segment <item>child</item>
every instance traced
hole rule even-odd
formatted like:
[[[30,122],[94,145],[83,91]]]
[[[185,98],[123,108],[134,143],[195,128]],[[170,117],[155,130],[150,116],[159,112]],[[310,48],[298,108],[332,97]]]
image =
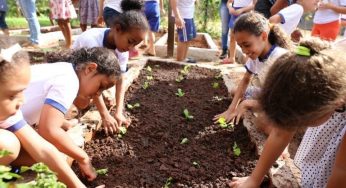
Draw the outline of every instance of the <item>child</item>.
[[[106,27],[111,27],[115,17],[117,17],[121,12],[122,14],[121,1],[123,0],[100,0],[99,3],[99,9],[98,24],[102,25],[104,21],[106,25]]]
[[[12,153],[8,156],[0,158],[0,165],[24,165],[29,166],[36,162],[42,162],[48,165],[50,169],[57,173],[59,180],[66,184],[69,187],[85,187],[77,177],[67,163],[65,159],[57,149],[43,138],[30,126],[26,122],[23,118],[22,113],[19,109],[24,102],[24,97],[23,92],[29,83],[31,71],[30,70],[29,58],[26,52],[20,51],[19,45],[15,45],[9,48],[1,50],[0,73],[1,90],[0,93],[0,150],[6,150]]]
[[[229,54],[229,58],[224,59],[222,62],[224,64],[231,64],[235,62],[236,42],[234,36],[233,32],[232,34],[232,28],[233,30],[235,20],[239,17],[238,16],[242,14],[250,11],[254,9],[254,5],[256,4],[256,0],[228,0],[227,6],[231,15],[231,17],[229,23],[230,35]]]
[[[325,0],[321,2],[320,1],[318,9],[315,14],[314,17],[313,22],[313,26],[311,34],[313,36],[319,37],[324,40],[334,41],[337,37],[339,33],[340,27],[340,18],[341,14],[346,14],[346,0],[335,0],[325,1]]]
[[[250,12],[240,16],[235,23],[234,28],[234,36],[236,41],[246,55],[250,58],[245,65],[246,72],[236,90],[231,92],[234,96],[231,104],[228,109],[224,112],[215,116],[214,119],[216,121],[221,117],[225,118],[227,122],[232,121],[236,115],[237,105],[244,96],[247,98],[252,97],[258,93],[260,83],[255,86],[247,89],[252,76],[258,79],[261,84],[264,73],[262,69],[265,67],[271,66],[271,62],[286,52],[290,47],[290,42],[286,35],[281,30],[278,26],[274,25],[270,26],[268,20],[258,13]]]
[[[346,149],[346,120],[345,106],[346,98],[346,77],[344,73],[346,69],[344,62],[344,49],[331,49],[328,43],[324,43],[316,39],[312,39],[300,43],[295,52],[287,53],[279,58],[275,62],[268,72],[263,88],[256,105],[252,105],[252,110],[260,110],[267,124],[273,125],[275,127],[269,136],[266,142],[261,156],[251,176],[247,178],[234,178],[231,187],[255,187],[259,186],[265,175],[282,151],[288,144],[293,137],[296,130],[302,127],[309,127],[306,132],[295,156],[295,163],[301,169],[302,175],[302,179],[301,183],[302,187],[345,187],[346,183],[345,179],[346,173],[345,169],[346,163],[344,156]]]
[[[9,36],[9,32],[8,27],[5,20],[6,14],[6,13],[8,10],[8,8],[6,0],[0,0],[0,27],[4,34],[8,36]]]
[[[113,21],[111,29],[105,28],[94,28],[87,31],[80,35],[73,44],[73,48],[76,49],[83,47],[105,47],[114,50],[119,60],[120,68],[123,74],[127,71],[128,51],[132,49],[144,39],[149,27],[146,19],[143,14],[139,11],[141,8],[141,4],[132,4],[133,1],[129,0],[124,0],[122,3],[123,13],[119,14]],[[117,132],[117,128],[124,124],[128,126],[129,122],[123,114],[124,98],[125,90],[123,81],[124,77],[116,83],[116,111],[114,116],[116,120],[111,116],[106,108],[102,97],[97,97],[95,101],[101,115],[106,134],[110,133]],[[128,2],[131,2],[129,5]],[[133,5],[135,6],[128,6]]]
[[[160,0],[160,2],[157,0],[145,0],[145,14],[147,18],[148,22],[150,26],[150,30],[148,34],[149,36],[149,45],[147,49],[146,50],[146,55],[152,56],[156,56],[156,53],[154,45],[155,40],[155,36],[154,32],[158,32],[159,30],[160,20],[160,9],[161,11],[162,12],[164,12],[163,4],[163,0]]]
[[[221,0],[220,3],[220,9],[221,27],[221,38],[222,52],[219,58],[222,59],[226,58],[228,54],[228,40],[229,26],[228,28],[229,21],[231,17],[228,10],[227,5],[228,0]]]
[[[186,59],[189,46],[189,41],[190,41],[196,37],[196,29],[193,18],[194,16],[195,4],[196,0],[172,0],[170,1],[171,5],[173,14],[175,18],[175,22],[177,29],[178,34],[177,55],[177,61],[186,61],[191,63],[195,63],[196,61],[194,59],[190,58]]]
[[[290,36],[292,33],[297,27],[301,18],[303,15],[303,13],[311,12],[317,9],[318,0],[298,0],[296,3],[289,6],[281,10],[276,14],[270,17],[269,22],[275,24],[279,24],[283,30],[284,32],[285,30],[286,34]]]
[[[98,0],[80,0],[79,3],[80,24],[81,29],[83,32],[86,31],[87,27],[87,24],[91,24],[91,27],[97,27],[97,21],[99,8],[98,10]]]
[[[50,0],[49,7],[50,5],[51,15],[51,19],[55,19],[57,21],[60,28],[64,36],[66,42],[65,46],[67,49],[71,48],[72,42],[72,33],[71,29],[70,20],[77,17],[75,10],[72,4],[71,0]]]

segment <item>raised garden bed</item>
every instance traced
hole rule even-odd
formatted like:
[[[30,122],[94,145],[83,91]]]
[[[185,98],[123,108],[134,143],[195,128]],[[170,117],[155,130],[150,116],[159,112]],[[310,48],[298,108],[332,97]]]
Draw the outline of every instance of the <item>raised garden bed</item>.
[[[204,68],[192,67],[185,79],[179,83],[175,81],[184,66],[170,63],[148,62],[146,67],[150,66],[152,70],[143,69],[138,77],[130,87],[126,95],[127,104],[141,103],[139,107],[132,109],[128,115],[132,121],[131,126],[126,134],[122,138],[114,137],[107,137],[102,133],[98,133],[93,140],[85,145],[85,149],[92,159],[93,165],[97,168],[109,168],[108,176],[100,176],[88,186],[104,184],[108,187],[163,187],[171,177],[171,187],[225,187],[226,183],[234,176],[246,176],[250,174],[254,167],[258,158],[256,154],[256,147],[250,140],[247,130],[241,125],[236,126],[234,130],[230,128],[222,128],[218,125],[214,125],[212,119],[214,115],[219,113],[226,109],[230,102],[227,97],[228,93],[223,81],[216,78],[220,72]],[[192,120],[186,120],[182,115],[185,108],[194,116]],[[238,145],[241,150],[240,157],[235,156],[233,150],[234,142]],[[182,97],[175,96],[179,87],[186,94]],[[185,137],[189,141],[185,144],[180,143]],[[220,83],[218,88],[212,87],[213,83]],[[150,85],[143,90],[146,81]],[[148,76],[153,78],[148,80]]]

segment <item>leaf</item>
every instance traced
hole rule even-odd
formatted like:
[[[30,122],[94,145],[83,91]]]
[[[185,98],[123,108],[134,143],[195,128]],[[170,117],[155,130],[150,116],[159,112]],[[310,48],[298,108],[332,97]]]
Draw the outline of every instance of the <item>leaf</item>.
[[[128,109],[133,109],[135,107],[133,105],[129,104],[126,105]]]
[[[102,169],[95,170],[97,171],[95,172],[99,175],[106,175],[108,173],[108,169],[106,168]]]
[[[228,125],[225,118],[221,117],[220,117],[217,122],[219,123],[219,126],[223,128],[227,128]]]
[[[174,93],[179,97],[181,97],[185,95],[185,93],[181,90],[183,89],[178,88],[177,93]]]
[[[149,86],[149,82],[144,82],[144,85],[142,87],[143,89],[147,89]]]
[[[170,177],[166,180],[164,187],[163,185],[163,188],[170,188],[171,184],[172,186],[173,179],[174,178]]]
[[[199,163],[195,161],[194,160],[192,164],[195,166],[199,166]]]
[[[152,68],[149,66],[148,65],[146,69],[148,72],[152,72]]]
[[[181,142],[180,143],[180,144],[184,144],[188,143],[189,140],[187,138],[183,138]]]
[[[147,76],[146,79],[149,80],[153,80],[153,76]]]
[[[119,127],[119,130],[121,135],[125,135],[127,131],[126,127]]]
[[[184,77],[181,75],[179,75],[177,79],[175,81],[179,83],[183,80],[184,80]]]
[[[218,82],[214,82],[213,84],[212,82],[212,87],[215,89],[219,88],[219,83]]]
[[[136,103],[132,106],[136,108],[140,107],[140,103]]]
[[[7,150],[0,150],[0,158],[5,157],[11,154],[13,153]]]
[[[23,173],[31,169],[30,167],[26,166],[21,166],[20,169],[20,173]]]
[[[233,150],[233,154],[238,157],[239,155],[240,157],[241,152],[240,148],[237,146],[236,142],[234,142]]]
[[[195,117],[191,115],[190,115],[189,111],[186,109],[184,109],[183,112],[185,118],[189,120],[193,119]]]

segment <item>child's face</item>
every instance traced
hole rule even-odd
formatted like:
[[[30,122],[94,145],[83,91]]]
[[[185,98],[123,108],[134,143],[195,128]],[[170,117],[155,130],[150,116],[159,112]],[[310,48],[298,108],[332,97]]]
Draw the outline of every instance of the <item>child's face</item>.
[[[115,44],[117,48],[120,52],[124,52],[128,51],[132,49],[142,41],[143,41],[145,37],[147,32],[140,29],[137,29],[135,28],[125,32],[122,32],[121,29],[116,28],[117,31],[114,37]]]
[[[99,74],[96,69],[98,67],[95,63],[89,63],[85,68],[80,75],[79,79],[80,81],[78,95],[74,103],[77,107],[82,109],[86,107],[85,105],[88,105],[90,101],[93,97],[99,96],[104,90],[109,88],[113,86],[116,82],[116,77],[114,76],[108,76],[103,74]],[[79,104],[83,104],[84,105],[79,105]]]
[[[301,3],[302,7],[303,5],[304,11],[305,12],[311,12],[316,10],[317,9],[319,0],[302,0]]]
[[[242,32],[236,32],[234,35],[237,43],[241,48],[243,53],[244,53],[250,58],[253,60],[257,59],[263,52],[263,50],[267,42],[267,35],[264,31],[260,36],[257,36],[248,32],[244,31],[240,31]]]
[[[4,76],[3,80],[1,84],[0,101],[0,121],[4,121],[5,120],[16,113],[17,111],[23,103],[24,101],[24,97],[23,92],[29,83],[31,74],[30,71],[30,65],[26,63],[22,63],[22,65],[17,66],[13,68],[10,72],[5,73],[3,76]]]

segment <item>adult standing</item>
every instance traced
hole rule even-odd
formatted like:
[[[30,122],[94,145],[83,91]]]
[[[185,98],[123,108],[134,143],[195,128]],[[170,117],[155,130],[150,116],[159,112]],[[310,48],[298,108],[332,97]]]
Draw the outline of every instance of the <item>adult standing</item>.
[[[220,56],[220,59],[224,59],[227,56],[228,52],[228,40],[229,26],[228,28],[229,21],[231,17],[227,6],[227,1],[229,0],[221,0],[220,3],[220,11],[222,35],[221,41],[222,47],[222,52]]]
[[[30,36],[29,41],[23,44],[22,46],[25,47],[38,47],[39,43],[39,38],[41,34],[40,29],[40,25],[38,21],[38,19],[36,15],[36,6],[35,4],[36,0],[18,0],[19,3],[23,14],[27,21],[29,26],[30,32]]]

